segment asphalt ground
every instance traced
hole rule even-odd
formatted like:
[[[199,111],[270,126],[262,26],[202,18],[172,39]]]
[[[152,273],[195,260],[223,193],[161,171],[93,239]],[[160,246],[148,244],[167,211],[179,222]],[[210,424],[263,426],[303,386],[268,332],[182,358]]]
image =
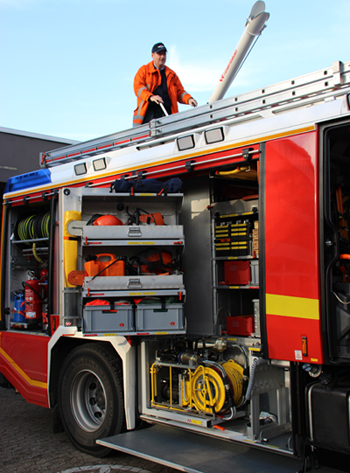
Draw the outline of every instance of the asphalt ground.
[[[116,473],[120,472],[145,473],[177,473],[179,471],[120,452],[112,451],[110,455],[102,459],[80,452],[72,445],[64,432],[53,433],[52,420],[52,412],[48,409],[27,403],[21,396],[12,389],[0,388],[0,473],[70,473],[82,472],[91,473]]]

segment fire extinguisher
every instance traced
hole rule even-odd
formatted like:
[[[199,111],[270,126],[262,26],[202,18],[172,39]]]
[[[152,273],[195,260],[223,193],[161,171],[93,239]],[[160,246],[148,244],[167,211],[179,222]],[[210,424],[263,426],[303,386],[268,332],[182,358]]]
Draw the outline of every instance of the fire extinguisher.
[[[42,304],[41,289],[39,283],[40,281],[35,277],[35,273],[31,271],[28,272],[29,279],[22,283],[24,288],[25,308],[25,318],[26,322],[38,323],[41,319],[42,313]]]

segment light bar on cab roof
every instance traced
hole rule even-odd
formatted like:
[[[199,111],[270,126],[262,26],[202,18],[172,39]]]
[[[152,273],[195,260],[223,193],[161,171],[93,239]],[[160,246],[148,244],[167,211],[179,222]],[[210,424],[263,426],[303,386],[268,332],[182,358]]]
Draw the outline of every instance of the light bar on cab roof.
[[[4,191],[4,193],[20,191],[20,190],[27,189],[52,183],[51,174],[48,169],[43,169],[12,177],[7,181]]]

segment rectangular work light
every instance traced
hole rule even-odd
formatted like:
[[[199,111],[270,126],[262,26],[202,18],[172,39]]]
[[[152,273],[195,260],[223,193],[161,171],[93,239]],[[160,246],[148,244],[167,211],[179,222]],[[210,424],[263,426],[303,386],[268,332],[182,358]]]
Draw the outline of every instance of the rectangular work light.
[[[224,135],[224,131],[222,127],[217,128],[213,129],[204,132],[205,138],[207,144],[210,144],[222,141],[224,141],[225,137]]]
[[[177,139],[177,146],[179,151],[182,151],[194,148],[195,146],[195,144],[194,135],[186,135],[188,136],[184,136]]]
[[[77,176],[82,175],[87,173],[86,163],[81,163],[74,166],[75,173]]]
[[[105,158],[101,158],[93,161],[93,166],[95,171],[100,171],[106,169],[106,162]]]

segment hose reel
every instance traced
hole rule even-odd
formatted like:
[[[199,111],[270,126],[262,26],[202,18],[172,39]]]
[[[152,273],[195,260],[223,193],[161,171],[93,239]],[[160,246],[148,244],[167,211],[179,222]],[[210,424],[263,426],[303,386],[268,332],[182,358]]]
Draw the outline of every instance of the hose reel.
[[[15,227],[15,233],[19,240],[23,241],[23,245],[24,244],[28,246],[32,245],[32,249],[34,257],[39,262],[43,261],[38,255],[36,251],[36,247],[43,244],[40,242],[30,242],[27,240],[36,240],[49,237],[50,212],[45,213],[33,214],[24,218],[17,220]]]
[[[188,407],[194,407],[198,412],[213,413],[217,413],[222,410],[227,399],[227,393],[221,373],[214,367],[199,365],[194,373],[189,369],[187,379],[182,378],[181,386],[182,394],[181,392],[182,405]],[[232,360],[230,360],[221,365],[229,380],[230,388],[233,394],[234,405],[238,405],[242,399],[243,381],[243,368]]]
[[[191,374],[188,381],[185,381],[182,385],[182,401],[183,405],[193,407],[199,411],[208,413],[219,412],[223,407],[225,400],[225,389],[223,381],[221,377],[214,369],[200,365],[196,370],[193,375]]]

